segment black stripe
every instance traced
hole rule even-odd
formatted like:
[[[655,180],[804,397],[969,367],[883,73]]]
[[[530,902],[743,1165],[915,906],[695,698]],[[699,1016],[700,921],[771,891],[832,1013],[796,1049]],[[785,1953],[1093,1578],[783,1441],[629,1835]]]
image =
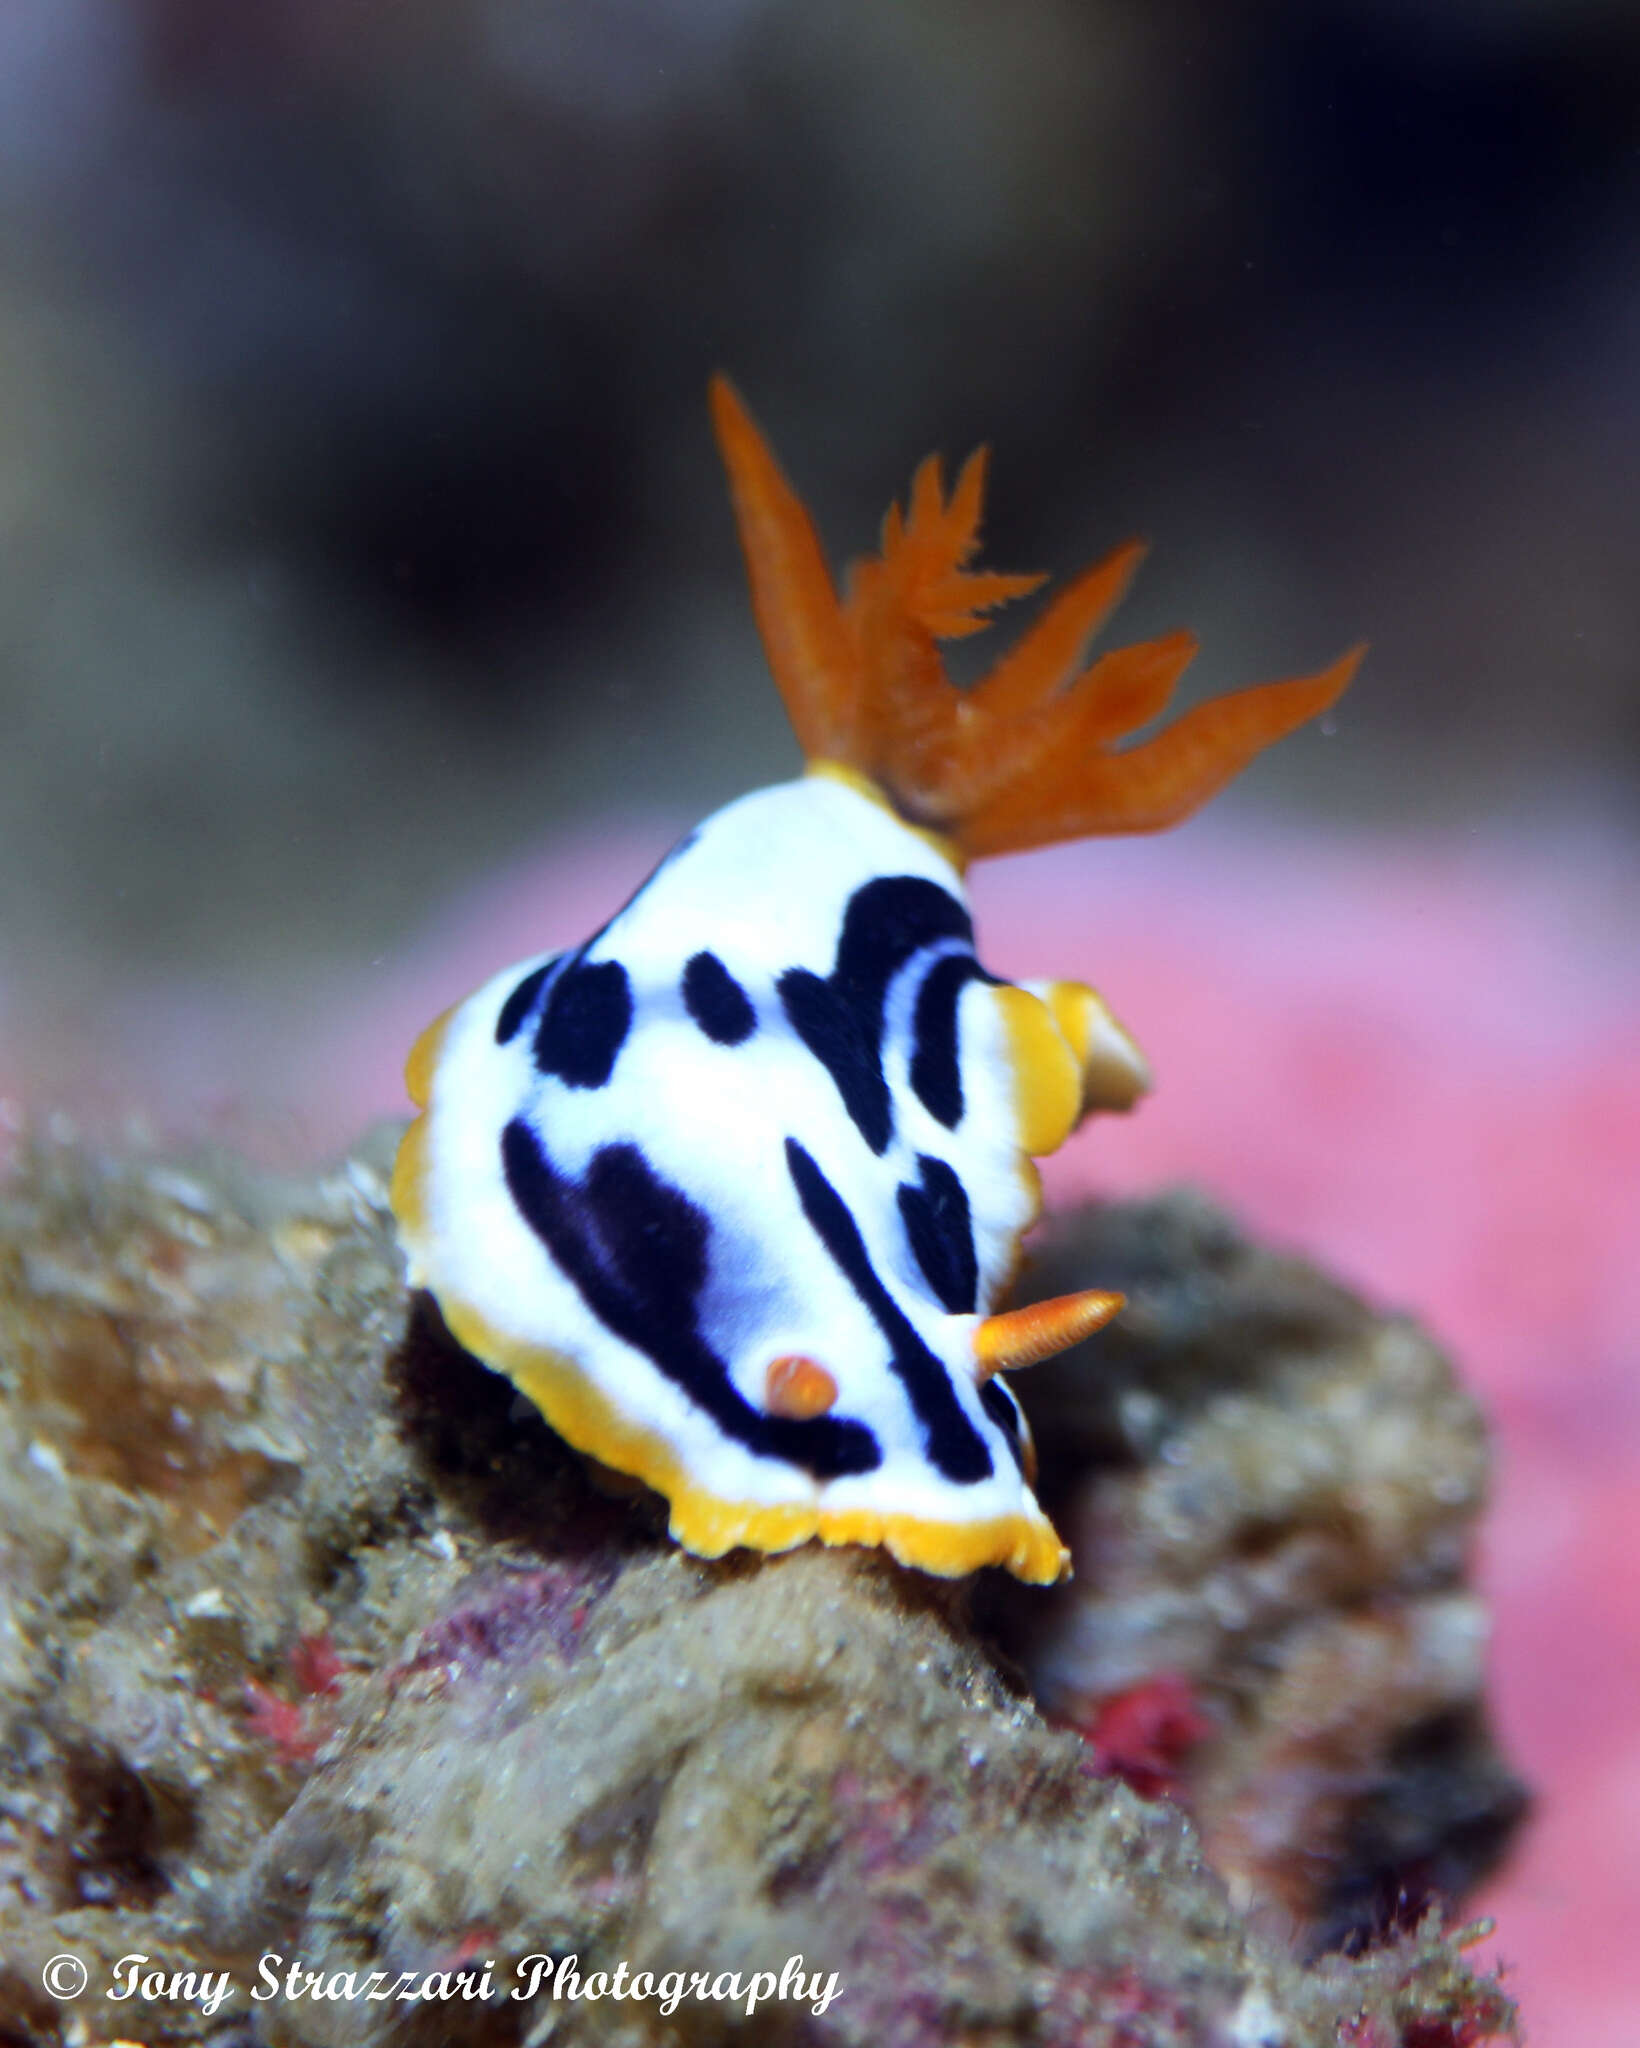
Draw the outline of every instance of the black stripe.
[[[893,1133],[892,1105],[882,1063],[884,1007],[888,986],[901,967],[923,948],[949,938],[972,944],[972,923],[962,904],[945,889],[924,877],[878,877],[855,891],[846,908],[833,969],[828,978],[794,967],[779,978],[778,989],[791,1024],[810,1051],[828,1068],[847,1111],[873,1152],[883,1154]]]
[[[897,1202],[910,1246],[925,1279],[936,1298],[950,1314],[972,1314],[977,1308],[977,1257],[972,1234],[970,1205],[961,1179],[948,1163],[936,1157],[918,1155],[920,1184],[904,1183],[897,1189]]]
[[[993,1378],[984,1383],[980,1390],[980,1400],[987,1413],[1000,1429],[1022,1474],[1025,1466],[1022,1421],[1016,1399],[999,1379]]]
[[[874,1021],[837,994],[832,983],[802,969],[792,969],[783,974],[777,986],[786,1014],[806,1047],[830,1072],[847,1113],[872,1151],[880,1156],[886,1149],[893,1130],[891,1101],[881,1059],[881,1015]]]
[[[948,1129],[955,1129],[965,1110],[959,1058],[958,1013],[961,992],[970,980],[996,981],[971,953],[956,953],[936,961],[920,985],[914,1012],[914,1051],[909,1073],[913,1090],[930,1113]]]
[[[852,1213],[808,1152],[793,1137],[786,1140],[788,1167],[807,1219],[888,1340],[892,1365],[922,1426],[928,1459],[947,1479],[962,1485],[989,1478],[994,1468],[988,1448],[959,1403],[944,1368],[902,1312],[875,1271]]]
[[[577,1181],[557,1172],[535,1133],[522,1118],[514,1118],[503,1131],[501,1150],[505,1177],[516,1206],[593,1313],[614,1335],[644,1354],[710,1416],[724,1434],[753,1452],[797,1465],[822,1480],[874,1470],[881,1462],[881,1449],[865,1424],[831,1415],[800,1419],[764,1415],[750,1405],[732,1384],[727,1366],[700,1333],[698,1304],[708,1276],[711,1226],[705,1213],[655,1173],[636,1144],[610,1144],[594,1154],[584,1179]]]

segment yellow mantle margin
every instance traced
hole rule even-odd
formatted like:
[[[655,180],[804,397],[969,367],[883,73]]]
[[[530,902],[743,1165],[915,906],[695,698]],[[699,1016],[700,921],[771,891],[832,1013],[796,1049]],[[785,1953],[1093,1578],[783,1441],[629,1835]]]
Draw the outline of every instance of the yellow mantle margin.
[[[828,1510],[810,1502],[769,1505],[721,1500],[695,1483],[665,1439],[622,1414],[567,1357],[550,1349],[524,1343],[497,1330],[482,1313],[437,1287],[427,1240],[425,1116],[407,1131],[394,1172],[392,1200],[414,1266],[432,1285],[446,1324],[464,1348],[511,1379],[574,1448],[653,1487],[670,1501],[672,1537],[696,1555],[715,1558],[738,1546],[774,1553],[815,1538],[828,1545],[881,1545],[903,1564],[945,1577],[964,1576],[987,1565],[1000,1565],[1027,1583],[1052,1584],[1067,1574],[1070,1556],[1045,1517],[1020,1514],[970,1522],[945,1522],[867,1509]]]

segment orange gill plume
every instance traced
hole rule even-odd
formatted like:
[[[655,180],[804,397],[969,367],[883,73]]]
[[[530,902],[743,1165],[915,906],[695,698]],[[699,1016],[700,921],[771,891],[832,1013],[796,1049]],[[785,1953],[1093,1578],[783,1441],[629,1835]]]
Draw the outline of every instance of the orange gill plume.
[[[713,421],[729,478],[757,619],[770,665],[808,761],[837,764],[870,778],[909,821],[943,834],[965,858],[1000,853],[1082,836],[1161,829],[1192,814],[1264,748],[1335,703],[1365,652],[1359,646],[1316,675],[1260,685],[1197,705],[1147,741],[1117,746],[1165,710],[1196,645],[1185,632],[1110,652],[1083,668],[1087,646],[1119,601],[1144,551],[1131,542],[1069,584],[975,688],[960,691],[947,678],[937,643],[985,629],[985,612],[1039,588],[1042,576],[973,572],[983,499],[986,451],[971,455],[947,500],[937,457],[916,471],[906,513],[894,504],[884,521],[880,553],[852,565],[845,599],[839,600],[812,523],[736,391],[721,375],[710,385]]]

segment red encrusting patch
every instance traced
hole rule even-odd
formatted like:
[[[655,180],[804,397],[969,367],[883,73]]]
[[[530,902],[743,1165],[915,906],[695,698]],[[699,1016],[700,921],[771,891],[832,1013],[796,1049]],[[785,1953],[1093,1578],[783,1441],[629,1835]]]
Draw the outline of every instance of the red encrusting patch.
[[[422,1672],[443,1667],[457,1672],[499,1660],[523,1661],[536,1655],[545,1644],[567,1663],[578,1654],[588,1615],[609,1584],[613,1574],[602,1568],[592,1572],[543,1568],[480,1584],[466,1598],[426,1629],[404,1672]]]
[[[291,1652],[289,1661],[292,1679],[300,1691],[310,1697],[329,1697],[339,1694],[341,1677],[344,1667],[328,1630],[316,1634],[299,1636]]]
[[[1177,1674],[1162,1673],[1063,1718],[1088,1744],[1087,1766],[1091,1775],[1120,1777],[1139,1796],[1148,1799],[1177,1797],[1184,1760],[1192,1747],[1213,1732],[1213,1723],[1198,1709],[1187,1681]]]
[[[1398,2040],[1386,2025],[1371,2015],[1362,2014],[1352,2019],[1341,2021],[1337,2028],[1338,2048],[1399,2048]]]
[[[310,1763],[334,1730],[334,1716],[315,1702],[338,1697],[345,1668],[328,1630],[297,1637],[287,1659],[290,1680],[301,1698],[292,1701],[252,1677],[243,1682],[248,1731],[271,1746],[280,1762],[291,1767]]]
[[[499,1939],[499,1930],[488,1926],[476,1926],[462,1935],[452,1950],[435,1966],[438,1970],[457,1971],[481,1955],[487,1955],[496,1945]]]
[[[1413,2017],[1402,2023],[1399,2048],[1486,2048],[1486,2044],[1515,2038],[1505,2030],[1500,1997],[1488,1994],[1484,1984],[1471,2005],[1457,2014]]]
[[[272,1746],[280,1763],[290,1766],[311,1762],[322,1743],[325,1731],[310,1723],[307,1706],[283,1698],[255,1679],[246,1679],[243,1689],[249,1731]]]
[[[952,1830],[950,1818],[936,1814],[928,1786],[919,1782],[884,1791],[873,1790],[859,1772],[847,1767],[836,1775],[832,1790],[833,1812],[843,1828],[843,1854],[851,1868],[862,1877],[919,1867],[934,1845]]]

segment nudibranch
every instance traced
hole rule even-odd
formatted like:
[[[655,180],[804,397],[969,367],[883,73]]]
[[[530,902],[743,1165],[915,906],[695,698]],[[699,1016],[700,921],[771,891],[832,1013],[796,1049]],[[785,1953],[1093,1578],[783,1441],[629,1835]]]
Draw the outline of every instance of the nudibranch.
[[[947,1576],[998,1563],[1029,1583],[1058,1579],[1068,1555],[1035,1497],[1028,1426],[1002,1374],[1080,1339],[1115,1313],[1121,1298],[1098,1289],[1010,1312],[1000,1309],[1040,1198],[1036,1167],[1091,1110],[1128,1108],[1149,1082],[1143,1058],[1093,989],[1076,982],[1010,984],[979,964],[963,879],[969,859],[1088,834],[1158,829],[1191,813],[1265,746],[1330,706],[1349,682],[1359,649],[1317,675],[1264,685],[1199,705],[1142,743],[1117,745],[1162,713],[1195,645],[1182,633],[1082,661],[1143,552],[1129,544],[1067,586],[977,687],[953,687],[937,650],[1043,579],[974,571],[986,455],[971,456],[948,496],[931,457],[838,598],[812,524],[735,391],[718,378],[710,394],[765,651],[809,765],[803,778],[735,800],[687,837],[601,930],[574,950],[511,965],[429,1027],[411,1052],[406,1082],[420,1111],[401,1145],[391,1193],[413,1285],[430,1290],[458,1342],[513,1381],[573,1447],[664,1494],[675,1539],[698,1555],[822,1542],[884,1545],[901,1562]]]

